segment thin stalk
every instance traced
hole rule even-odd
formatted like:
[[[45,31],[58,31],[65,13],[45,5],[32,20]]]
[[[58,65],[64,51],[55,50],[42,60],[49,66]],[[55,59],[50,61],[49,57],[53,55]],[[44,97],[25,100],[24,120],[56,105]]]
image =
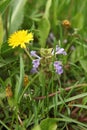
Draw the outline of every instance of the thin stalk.
[[[0,124],[1,124],[8,130],[12,130],[6,126],[8,125],[5,125],[0,119]]]
[[[27,50],[28,49],[24,49],[25,52],[29,58],[29,59],[33,60],[33,59],[30,54]]]

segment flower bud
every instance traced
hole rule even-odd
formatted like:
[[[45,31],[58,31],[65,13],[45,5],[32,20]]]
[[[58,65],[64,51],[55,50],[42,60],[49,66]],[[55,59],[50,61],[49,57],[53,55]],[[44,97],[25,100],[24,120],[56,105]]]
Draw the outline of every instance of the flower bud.
[[[8,84],[6,88],[6,97],[12,97],[13,95],[13,93],[10,85]]]

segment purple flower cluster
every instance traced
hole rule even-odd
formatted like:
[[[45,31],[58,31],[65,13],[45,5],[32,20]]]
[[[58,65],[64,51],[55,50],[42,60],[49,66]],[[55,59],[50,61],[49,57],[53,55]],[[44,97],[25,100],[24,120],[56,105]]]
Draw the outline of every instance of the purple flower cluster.
[[[37,73],[38,72],[38,68],[40,64],[41,57],[39,57],[36,53],[36,51],[31,51],[30,53],[32,57],[36,58],[38,59],[34,59],[32,62],[33,67],[31,71],[33,73]],[[55,71],[55,72],[60,75],[64,72],[63,71],[62,65],[60,61],[54,61],[54,65],[53,63]],[[67,54],[64,49],[65,48],[61,48],[57,45],[55,50],[53,50],[51,54],[53,54],[51,55],[57,54],[55,55],[60,54],[66,55]]]

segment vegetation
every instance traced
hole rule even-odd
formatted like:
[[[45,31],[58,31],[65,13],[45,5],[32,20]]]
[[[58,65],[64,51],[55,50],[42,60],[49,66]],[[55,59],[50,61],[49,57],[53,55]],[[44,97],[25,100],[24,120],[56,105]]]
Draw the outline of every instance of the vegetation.
[[[0,3],[0,129],[3,130],[67,130],[87,130],[87,59],[87,18],[86,14],[87,10],[87,0],[81,1],[83,0],[1,0]]]

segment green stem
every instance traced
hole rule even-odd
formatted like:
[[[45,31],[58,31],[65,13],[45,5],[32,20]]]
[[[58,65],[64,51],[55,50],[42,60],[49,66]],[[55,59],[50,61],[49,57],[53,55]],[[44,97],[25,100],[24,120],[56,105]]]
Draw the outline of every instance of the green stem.
[[[30,54],[27,50],[28,49],[24,49],[24,50],[29,58],[29,59],[33,60],[33,59]]]
[[[0,120],[0,124],[1,124],[8,130],[12,130],[9,128]]]

